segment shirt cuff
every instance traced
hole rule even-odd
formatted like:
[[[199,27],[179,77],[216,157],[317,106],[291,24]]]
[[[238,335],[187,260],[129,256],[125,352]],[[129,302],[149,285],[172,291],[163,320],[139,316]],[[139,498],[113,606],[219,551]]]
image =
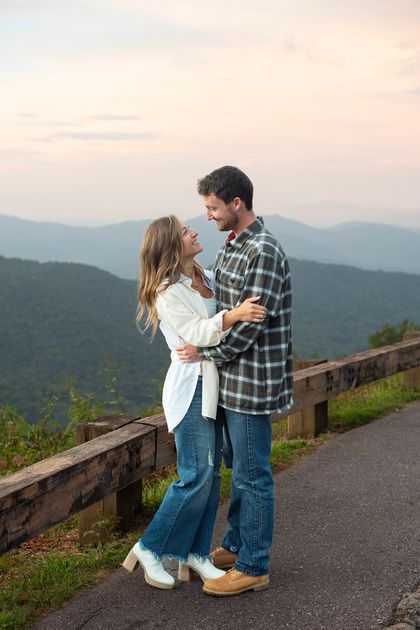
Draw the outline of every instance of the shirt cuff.
[[[222,340],[223,341],[224,341],[230,332],[232,328],[228,328],[228,329],[223,331],[223,315],[229,311],[225,309],[216,314],[212,319],[216,326],[219,331],[223,333]]]
[[[209,358],[207,356],[206,350],[208,349],[205,347],[197,347],[196,351],[199,356],[204,358],[205,359]]]

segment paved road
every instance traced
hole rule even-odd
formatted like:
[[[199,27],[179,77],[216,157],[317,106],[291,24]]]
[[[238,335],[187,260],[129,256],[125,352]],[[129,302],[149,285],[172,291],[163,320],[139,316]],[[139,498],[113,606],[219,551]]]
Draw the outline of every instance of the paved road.
[[[199,579],[169,591],[160,591],[144,584],[140,570],[130,575],[122,569],[116,570],[95,587],[37,623],[32,630],[80,629],[89,630],[215,629],[268,630],[379,630],[389,619],[393,606],[404,592],[413,588],[420,580],[420,403],[416,403],[373,423],[345,434],[318,448],[315,453],[276,476],[277,508],[275,539],[271,555],[270,590],[222,599],[203,595]],[[220,512],[214,539],[220,541],[226,512],[225,506]]]

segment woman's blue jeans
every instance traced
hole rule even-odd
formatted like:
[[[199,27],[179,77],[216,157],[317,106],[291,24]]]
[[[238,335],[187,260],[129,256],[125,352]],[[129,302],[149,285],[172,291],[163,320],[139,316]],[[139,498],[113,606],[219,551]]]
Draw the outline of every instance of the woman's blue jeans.
[[[269,550],[271,546],[274,520],[274,486],[269,460],[271,451],[272,429],[269,415],[254,415],[239,413],[225,409],[225,423],[224,458],[227,465],[232,464],[232,481],[231,496],[228,515],[228,528],[222,544],[225,549],[238,554],[238,559],[235,564],[236,570],[253,576],[268,575]]]
[[[189,553],[203,558],[209,555],[211,541],[220,495],[220,465],[222,454],[222,428],[223,422],[221,414],[214,420],[205,418],[201,415],[202,381],[199,377],[194,396],[189,409],[179,425],[174,430],[175,441],[177,450],[177,463],[179,479],[170,485],[159,509],[139,542],[141,546],[150,551],[158,558],[169,556],[185,561]]]

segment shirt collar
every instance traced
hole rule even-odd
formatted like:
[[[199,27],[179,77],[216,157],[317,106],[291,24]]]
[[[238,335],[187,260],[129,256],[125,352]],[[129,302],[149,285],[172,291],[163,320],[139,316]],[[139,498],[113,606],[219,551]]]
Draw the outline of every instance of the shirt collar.
[[[181,272],[180,274],[179,281],[181,283],[191,287],[192,281],[192,279]]]
[[[226,241],[226,245],[229,245],[239,250],[245,243],[249,237],[259,232],[264,226],[264,222],[262,217],[257,217],[255,221],[251,224],[244,230],[239,233],[234,239]]]
[[[192,279],[181,272],[180,275],[178,282],[190,287],[192,286]],[[204,269],[204,284],[209,288],[211,288],[210,282]]]

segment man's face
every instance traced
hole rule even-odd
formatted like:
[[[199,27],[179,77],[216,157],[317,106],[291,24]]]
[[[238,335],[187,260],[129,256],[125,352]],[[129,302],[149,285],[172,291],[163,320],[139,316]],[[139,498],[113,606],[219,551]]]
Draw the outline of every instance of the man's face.
[[[235,200],[227,204],[213,193],[209,195],[204,195],[203,198],[207,213],[207,217],[209,221],[214,220],[219,231],[227,231],[234,230],[239,221],[238,217],[234,210],[235,206]]]

